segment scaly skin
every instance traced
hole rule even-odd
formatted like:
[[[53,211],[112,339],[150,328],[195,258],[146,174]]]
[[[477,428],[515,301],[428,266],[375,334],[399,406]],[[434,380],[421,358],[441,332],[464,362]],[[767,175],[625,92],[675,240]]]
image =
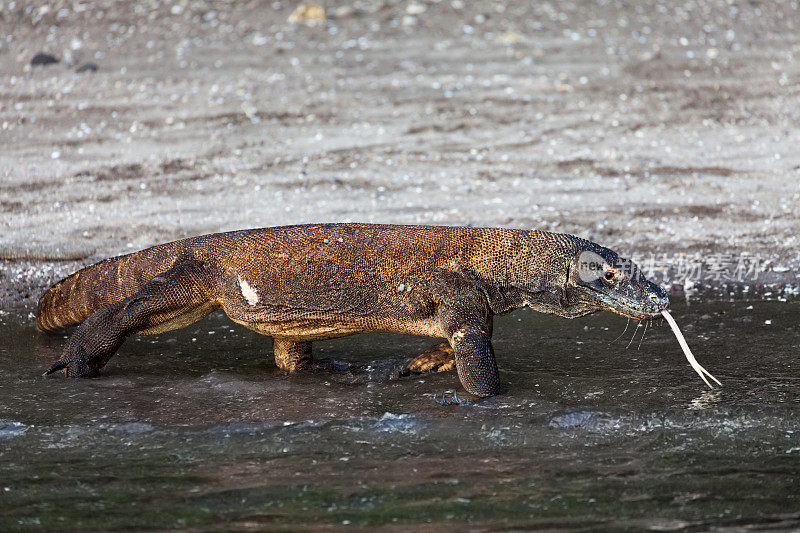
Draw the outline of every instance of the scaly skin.
[[[51,287],[40,299],[36,324],[45,332],[79,325],[49,373],[62,369],[71,377],[95,375],[129,335],[157,333],[187,326],[221,307],[231,319],[274,339],[275,361],[280,368],[290,371],[320,366],[312,360],[311,342],[370,331],[382,331],[443,338],[448,341],[410,362],[408,371],[456,368],[465,390],[481,398],[499,393],[500,385],[491,339],[493,317],[524,306],[570,318],[605,309],[638,319],[652,319],[669,305],[664,290],[647,280],[613,251],[571,235],[509,229],[355,224],[323,224],[256,229],[201,236],[161,245],[128,255],[112,258],[79,271]],[[586,276],[586,253],[595,258],[594,276]]]

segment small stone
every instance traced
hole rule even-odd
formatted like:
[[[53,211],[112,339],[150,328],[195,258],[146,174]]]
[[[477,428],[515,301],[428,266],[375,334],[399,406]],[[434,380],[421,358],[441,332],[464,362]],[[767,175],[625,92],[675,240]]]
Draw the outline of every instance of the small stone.
[[[89,72],[93,73],[98,71],[98,65],[90,62],[91,63],[86,63],[77,68],[75,72],[78,73],[84,73]]]
[[[52,55],[39,52],[31,59],[30,64],[33,66],[45,66],[60,63],[59,59]]]
[[[325,10],[322,5],[314,3],[310,3],[306,4],[300,4],[290,15],[287,22],[294,24],[299,24],[301,23],[310,26],[325,23],[327,19]]]
[[[525,36],[519,33],[512,31],[508,31],[495,38],[498,43],[510,45],[522,43],[529,41]]]
[[[413,2],[406,7],[406,12],[410,15],[418,15],[423,13],[428,9],[425,5],[417,2]]]
[[[335,9],[333,13],[333,17],[337,19],[345,18],[350,16],[354,14],[355,10],[352,6],[348,5],[343,5],[345,6],[340,6]]]

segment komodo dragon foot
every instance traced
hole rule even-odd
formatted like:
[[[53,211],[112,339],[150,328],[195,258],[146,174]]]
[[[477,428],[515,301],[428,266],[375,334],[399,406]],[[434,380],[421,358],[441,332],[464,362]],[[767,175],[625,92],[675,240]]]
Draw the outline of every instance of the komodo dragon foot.
[[[273,342],[273,347],[276,365],[283,370],[291,372],[300,371],[335,372],[349,371],[353,369],[353,365],[341,362],[328,360],[314,360],[312,356],[312,342],[294,341],[281,338],[275,338]]]
[[[64,348],[60,357],[43,375],[45,377],[62,369],[67,377],[93,377],[99,375],[100,369],[105,366],[108,361],[125,339],[127,323],[120,320],[119,316],[126,313],[131,314],[127,309],[139,304],[138,300],[128,299],[103,307],[82,323],[70,338]]]
[[[453,349],[448,342],[443,342],[429,349],[411,360],[401,372],[403,376],[411,374],[416,374],[433,371],[441,372],[455,370],[455,359]]]
[[[43,375],[44,376],[63,370],[66,377],[94,377],[98,375],[100,370],[107,362],[110,356],[91,354],[92,350],[80,343],[81,336],[76,334],[68,342],[59,360],[54,363]]]

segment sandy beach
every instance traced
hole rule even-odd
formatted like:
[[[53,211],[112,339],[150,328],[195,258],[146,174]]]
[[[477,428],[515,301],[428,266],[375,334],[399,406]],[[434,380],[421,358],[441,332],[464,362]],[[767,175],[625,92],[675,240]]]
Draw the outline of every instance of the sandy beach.
[[[778,297],[797,293],[800,277],[800,66],[800,19],[797,2],[536,2],[467,2],[457,1],[326,2],[326,21],[290,21],[295,2],[54,2],[3,2],[0,14],[0,308],[33,304],[46,286],[79,267],[106,257],[191,235],[244,228],[325,221],[349,221],[496,226],[545,229],[588,237],[634,258],[675,293],[700,287],[757,292]],[[36,53],[51,53],[59,63],[31,66]]]

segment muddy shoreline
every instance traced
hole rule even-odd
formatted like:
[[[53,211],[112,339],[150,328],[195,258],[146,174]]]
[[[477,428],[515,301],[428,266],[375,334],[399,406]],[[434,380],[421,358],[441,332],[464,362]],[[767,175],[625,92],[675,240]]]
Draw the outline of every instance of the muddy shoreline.
[[[156,3],[6,4],[0,21],[0,201],[0,309],[33,305],[45,287],[77,268],[102,258],[201,233],[297,223],[347,221],[499,226],[560,231],[596,240],[653,267],[652,274],[676,293],[709,290],[775,297],[796,295],[800,281],[800,75],[797,7],[792,2],[741,4],[722,1],[669,6],[658,3],[355,2],[326,4],[327,22],[313,26],[287,22],[295,4],[255,2],[226,5],[200,1],[170,7]],[[31,67],[30,61],[39,52],[52,53],[60,63]],[[98,71],[75,72],[90,61]]]
[[[722,381],[723,387],[708,389],[687,364],[668,326],[625,329],[626,319],[606,312],[571,321],[525,310],[496,319],[493,340],[505,393],[464,407],[441,407],[432,397],[459,385],[455,371],[397,377],[408,358],[429,348],[433,339],[386,334],[367,334],[315,343],[317,357],[355,364],[353,371],[334,373],[284,373],[270,362],[270,340],[231,321],[220,312],[185,328],[158,335],[131,337],[96,379],[41,378],[41,372],[61,353],[63,335],[43,335],[25,314],[1,311],[0,386],[0,528],[4,531],[67,531],[166,530],[189,531],[362,528],[407,531],[574,529],[635,530],[795,530],[800,526],[798,389],[796,374],[800,303],[707,301],[688,306],[678,300],[673,307],[701,363]]]

